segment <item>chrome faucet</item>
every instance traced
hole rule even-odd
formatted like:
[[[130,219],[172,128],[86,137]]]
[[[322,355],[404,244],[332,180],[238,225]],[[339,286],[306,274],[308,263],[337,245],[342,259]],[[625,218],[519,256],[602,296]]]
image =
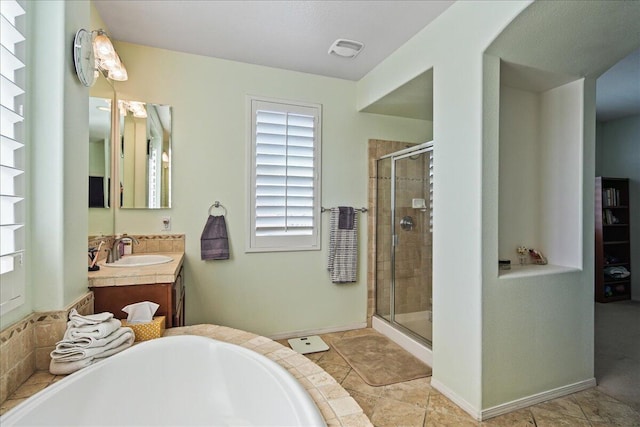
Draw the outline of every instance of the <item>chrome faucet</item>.
[[[108,251],[107,263],[111,263],[116,261],[120,258],[119,245],[122,240],[126,238],[132,240],[134,244],[139,244],[139,241],[135,237],[131,236],[125,234],[125,235],[115,239],[112,246]]]

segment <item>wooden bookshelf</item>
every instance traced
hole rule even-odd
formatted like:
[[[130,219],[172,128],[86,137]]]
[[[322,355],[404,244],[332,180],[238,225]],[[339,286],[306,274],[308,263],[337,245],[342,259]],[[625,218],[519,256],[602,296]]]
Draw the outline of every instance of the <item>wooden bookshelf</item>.
[[[609,302],[630,299],[631,295],[631,276],[620,278],[611,277],[607,272],[610,268],[615,267],[623,268],[631,273],[630,240],[630,223],[631,219],[629,201],[629,180],[625,178],[618,178],[596,177],[595,184],[595,301],[600,302]]]

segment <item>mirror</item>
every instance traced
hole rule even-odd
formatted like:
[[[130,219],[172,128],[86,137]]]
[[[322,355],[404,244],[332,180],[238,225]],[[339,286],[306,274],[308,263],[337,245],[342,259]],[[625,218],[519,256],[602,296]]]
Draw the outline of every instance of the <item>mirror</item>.
[[[90,97],[89,104],[89,195],[88,208],[110,208],[110,201],[111,145],[111,114],[110,110],[111,100],[97,97]]]
[[[121,100],[118,102],[120,111],[119,183],[120,187],[119,196],[119,203],[121,208],[135,208],[158,209],[171,207],[171,125],[172,119],[171,106],[147,103],[136,101]]]

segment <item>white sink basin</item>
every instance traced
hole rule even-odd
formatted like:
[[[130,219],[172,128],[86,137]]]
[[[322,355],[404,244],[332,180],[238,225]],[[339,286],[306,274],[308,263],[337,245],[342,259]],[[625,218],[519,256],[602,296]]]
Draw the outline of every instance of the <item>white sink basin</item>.
[[[102,265],[109,267],[137,267],[153,265],[167,263],[173,261],[173,258],[168,256],[163,255],[149,254],[143,254],[139,255],[127,255],[112,263],[105,263]]]

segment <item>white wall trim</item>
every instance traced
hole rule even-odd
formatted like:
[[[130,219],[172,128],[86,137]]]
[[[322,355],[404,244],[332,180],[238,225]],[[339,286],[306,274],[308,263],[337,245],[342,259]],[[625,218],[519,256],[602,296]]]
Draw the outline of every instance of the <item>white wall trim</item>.
[[[575,383],[553,389],[509,402],[486,409],[481,411],[479,421],[481,421],[501,415],[546,401],[558,398],[597,386],[595,377]]]
[[[482,410],[478,410],[465,400],[460,397],[441,382],[434,378],[431,381],[431,386],[440,392],[477,420],[482,421],[543,402],[561,397],[597,386],[596,380],[593,376],[592,378],[539,393]]]
[[[454,392],[438,380],[432,377],[431,382],[431,386],[437,390],[445,396],[451,400],[458,406],[473,417],[475,419],[480,421],[481,411],[459,396]]]
[[[283,332],[275,334],[269,336],[270,339],[275,340],[283,339],[288,338],[293,338],[337,332],[340,332],[358,329],[366,328],[367,326],[366,322],[360,322],[336,327],[316,329],[296,331],[287,332]]]

